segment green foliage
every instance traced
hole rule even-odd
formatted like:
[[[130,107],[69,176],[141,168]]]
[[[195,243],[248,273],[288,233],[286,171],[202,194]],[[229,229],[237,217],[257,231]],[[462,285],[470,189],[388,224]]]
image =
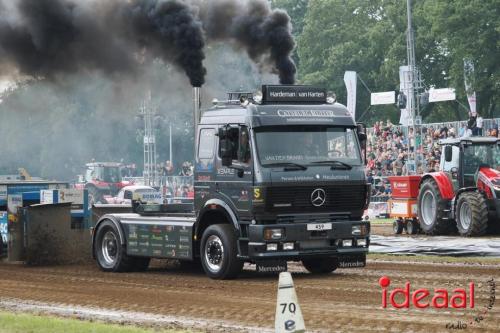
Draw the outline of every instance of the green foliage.
[[[343,78],[345,70],[355,70],[373,92],[397,90],[399,86],[399,66],[407,64],[406,43],[407,17],[405,0],[311,0],[303,20],[303,30],[298,39],[298,54],[300,59],[299,76],[303,83],[323,85],[336,92],[341,102],[347,100]],[[498,0],[414,0],[413,13],[417,64],[427,87],[455,87],[461,104],[467,104],[464,88],[463,58],[472,58],[475,66],[474,87],[478,96],[478,110],[485,117],[497,116],[500,111],[498,105],[500,82],[500,17]],[[429,105],[421,111],[425,121],[465,119],[468,114],[455,101]],[[388,118],[397,123],[399,119],[399,110],[391,106],[373,106],[361,119],[369,122]],[[369,92],[358,82],[357,117],[361,116],[369,105]]]

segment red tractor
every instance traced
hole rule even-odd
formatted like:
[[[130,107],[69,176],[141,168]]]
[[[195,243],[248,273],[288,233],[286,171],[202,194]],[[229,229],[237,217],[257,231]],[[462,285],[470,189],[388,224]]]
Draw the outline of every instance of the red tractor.
[[[98,203],[105,203],[104,196],[115,196],[119,191],[119,190],[125,186],[131,185],[131,182],[126,181],[122,181],[122,177],[121,172],[123,165],[119,163],[107,162],[95,162],[86,164],[86,170],[85,174],[76,186],[78,188],[87,189],[89,194],[89,204]]]
[[[440,171],[423,175],[420,181],[418,196],[418,220],[420,228],[424,233],[434,235],[452,233],[458,229],[458,233],[463,236],[477,236],[484,235],[490,227],[494,230],[500,226],[500,139],[492,137],[469,137],[457,139],[446,139],[441,141],[442,149]]]

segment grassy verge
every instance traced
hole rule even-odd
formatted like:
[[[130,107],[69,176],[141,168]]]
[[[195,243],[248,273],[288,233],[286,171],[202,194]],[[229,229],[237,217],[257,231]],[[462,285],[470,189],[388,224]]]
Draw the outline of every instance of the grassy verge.
[[[0,333],[64,333],[68,332],[77,333],[171,333],[186,332],[188,331],[168,330],[162,330],[139,328],[139,327],[110,324],[73,319],[65,319],[46,316],[42,316],[27,314],[16,314],[0,312]]]
[[[420,262],[439,263],[455,263],[470,264],[493,265],[500,265],[500,258],[482,257],[460,257],[442,256],[420,255],[398,255],[390,254],[368,253],[367,259],[375,260],[392,261]]]

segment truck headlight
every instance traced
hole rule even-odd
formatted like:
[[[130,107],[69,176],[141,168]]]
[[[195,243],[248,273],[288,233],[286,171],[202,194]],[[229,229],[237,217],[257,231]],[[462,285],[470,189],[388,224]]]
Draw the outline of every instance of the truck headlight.
[[[278,240],[283,238],[284,236],[284,229],[280,228],[268,228],[264,230],[264,239],[267,240]]]
[[[276,243],[268,243],[266,247],[267,251],[277,251],[278,247],[278,244]]]
[[[353,243],[352,239],[344,239],[342,242],[342,246],[345,247],[352,247]]]
[[[293,250],[294,248],[294,243],[292,242],[286,242],[288,243],[283,243],[283,250]]]
[[[364,238],[360,239],[357,239],[357,246],[361,247],[365,247],[367,243],[366,239]]]

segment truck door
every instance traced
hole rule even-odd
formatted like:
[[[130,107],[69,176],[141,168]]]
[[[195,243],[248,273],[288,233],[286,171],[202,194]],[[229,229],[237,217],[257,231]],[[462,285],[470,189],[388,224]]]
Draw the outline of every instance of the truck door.
[[[216,142],[215,135],[216,131],[215,127],[200,127],[199,130],[195,168],[195,206],[197,210],[201,209],[214,191],[215,191],[215,181],[214,174],[215,176],[214,163]]]
[[[240,217],[249,216],[250,203],[249,196],[253,182],[253,173],[250,140],[248,127],[242,125],[231,128],[228,133],[228,138],[231,142],[232,150],[232,163],[230,167],[223,166],[220,156],[220,149],[216,161],[216,189],[225,202],[231,202],[233,207],[237,208]]]

